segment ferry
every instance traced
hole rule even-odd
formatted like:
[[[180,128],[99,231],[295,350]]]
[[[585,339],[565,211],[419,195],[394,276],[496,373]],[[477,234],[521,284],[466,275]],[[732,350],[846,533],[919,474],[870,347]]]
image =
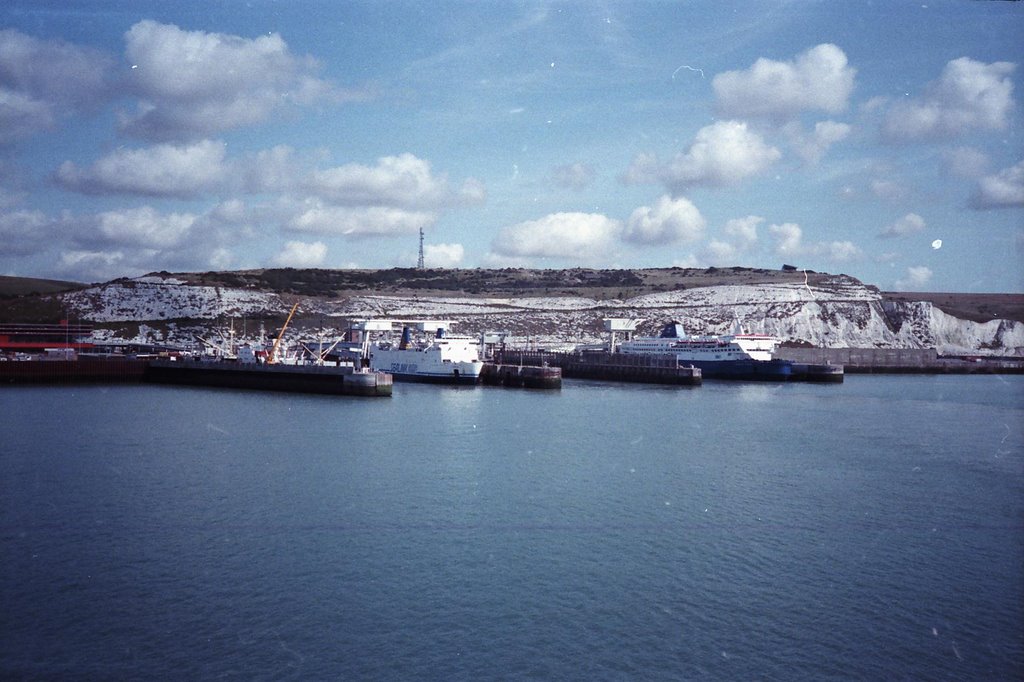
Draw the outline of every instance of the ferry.
[[[369,345],[368,356],[370,369],[389,373],[398,381],[460,384],[473,385],[479,383],[484,364],[480,357],[478,341],[470,337],[447,335],[444,327],[438,327],[435,336],[431,339],[420,342],[412,341],[410,326],[403,326],[401,341],[397,344],[387,341],[379,341]]]
[[[778,345],[777,338],[767,335],[745,333],[738,325],[734,333],[726,335],[687,335],[678,321],[673,321],[665,325],[658,337],[643,337],[626,340],[618,344],[618,352],[626,354],[649,354],[674,355],[680,364],[687,364],[700,369],[704,378],[723,378],[777,380],[788,380],[793,372],[793,362],[774,358],[773,354]]]

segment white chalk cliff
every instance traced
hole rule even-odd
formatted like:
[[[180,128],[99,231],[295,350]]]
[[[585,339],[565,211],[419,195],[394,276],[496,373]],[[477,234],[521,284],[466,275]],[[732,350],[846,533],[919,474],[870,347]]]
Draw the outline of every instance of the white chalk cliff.
[[[689,288],[619,300],[597,300],[581,297],[510,297],[506,298],[394,296],[364,294],[338,298],[284,296],[259,290],[193,285],[175,278],[154,276],[116,281],[63,295],[64,303],[79,317],[102,325],[116,322],[171,323],[168,340],[173,340],[173,329],[179,325],[221,324],[228,318],[281,316],[298,300],[301,314],[317,316],[333,329],[342,330],[349,319],[375,317],[454,320],[460,333],[502,330],[551,345],[598,341],[603,317],[644,318],[643,333],[655,333],[665,320],[678,319],[689,333],[726,333],[740,323],[748,330],[773,334],[784,342],[821,347],[854,348],[935,348],[940,355],[969,354],[1024,355],[1024,323],[998,319],[981,323],[950,316],[928,302],[900,302],[887,300],[875,289],[845,275],[828,276],[813,284],[787,282],[750,285],[727,285]]]

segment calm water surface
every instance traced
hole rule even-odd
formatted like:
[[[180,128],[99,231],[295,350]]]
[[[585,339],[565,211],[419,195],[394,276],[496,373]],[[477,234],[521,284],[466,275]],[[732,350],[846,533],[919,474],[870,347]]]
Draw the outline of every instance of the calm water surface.
[[[1024,377],[850,376],[844,385],[710,383],[692,390],[568,381],[561,392],[396,385],[393,399],[355,399],[155,386],[0,388],[0,678],[177,679],[967,679],[1014,680],[1024,676]]]

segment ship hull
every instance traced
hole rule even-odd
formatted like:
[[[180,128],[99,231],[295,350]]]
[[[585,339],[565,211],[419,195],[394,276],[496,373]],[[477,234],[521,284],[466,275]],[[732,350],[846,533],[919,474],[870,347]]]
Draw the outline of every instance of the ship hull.
[[[395,381],[409,383],[422,383],[437,384],[460,385],[476,385],[479,381],[479,375],[464,375],[456,373],[448,374],[441,374],[398,372],[390,372]]]
[[[707,361],[689,360],[679,358],[679,365],[691,365],[701,370],[702,377],[706,379],[729,379],[753,381],[788,381],[793,375],[793,363],[785,360],[776,359],[763,361],[755,360]]]
[[[472,385],[478,383],[483,369],[483,363],[479,362],[443,360],[439,352],[432,350],[425,351],[396,349],[392,350],[373,349],[370,356],[370,366],[373,370],[386,372],[392,375],[395,381],[406,382],[443,384]]]
[[[345,367],[288,365],[254,365],[226,362],[152,361],[146,371],[145,379],[150,382],[159,383],[245,389],[360,396],[377,396],[386,397],[392,395],[392,376],[381,372],[360,373]]]

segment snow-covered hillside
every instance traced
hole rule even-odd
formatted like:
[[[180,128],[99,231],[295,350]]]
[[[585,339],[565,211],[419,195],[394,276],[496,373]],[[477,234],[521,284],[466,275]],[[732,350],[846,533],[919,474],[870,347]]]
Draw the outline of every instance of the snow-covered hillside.
[[[149,277],[118,281],[65,295],[65,304],[80,317],[101,324],[190,319],[216,325],[231,317],[281,317],[298,299],[300,316],[317,318],[338,332],[353,318],[444,319],[455,321],[459,332],[508,331],[514,337],[552,345],[600,341],[604,317],[642,318],[641,333],[654,334],[667,319],[680,320],[689,333],[726,333],[738,323],[749,330],[773,334],[785,342],[825,347],[878,348],[936,348],[939,354],[1024,354],[1024,323],[1002,320],[979,323],[952,317],[927,302],[884,302],[878,291],[846,276],[833,276],[812,284],[786,282],[765,284],[700,287],[645,295],[625,300],[597,300],[581,297],[537,297],[497,298],[361,295],[335,299],[291,297],[287,301],[277,294],[241,289],[190,285],[173,278]]]
[[[251,316],[279,314],[280,309],[288,309],[277,294],[220,287],[192,286],[179,280],[154,277],[143,277],[131,280],[122,280],[66,294],[62,297],[66,305],[79,316],[100,323],[126,321],[166,320],[179,318],[208,319],[247,315]]]

